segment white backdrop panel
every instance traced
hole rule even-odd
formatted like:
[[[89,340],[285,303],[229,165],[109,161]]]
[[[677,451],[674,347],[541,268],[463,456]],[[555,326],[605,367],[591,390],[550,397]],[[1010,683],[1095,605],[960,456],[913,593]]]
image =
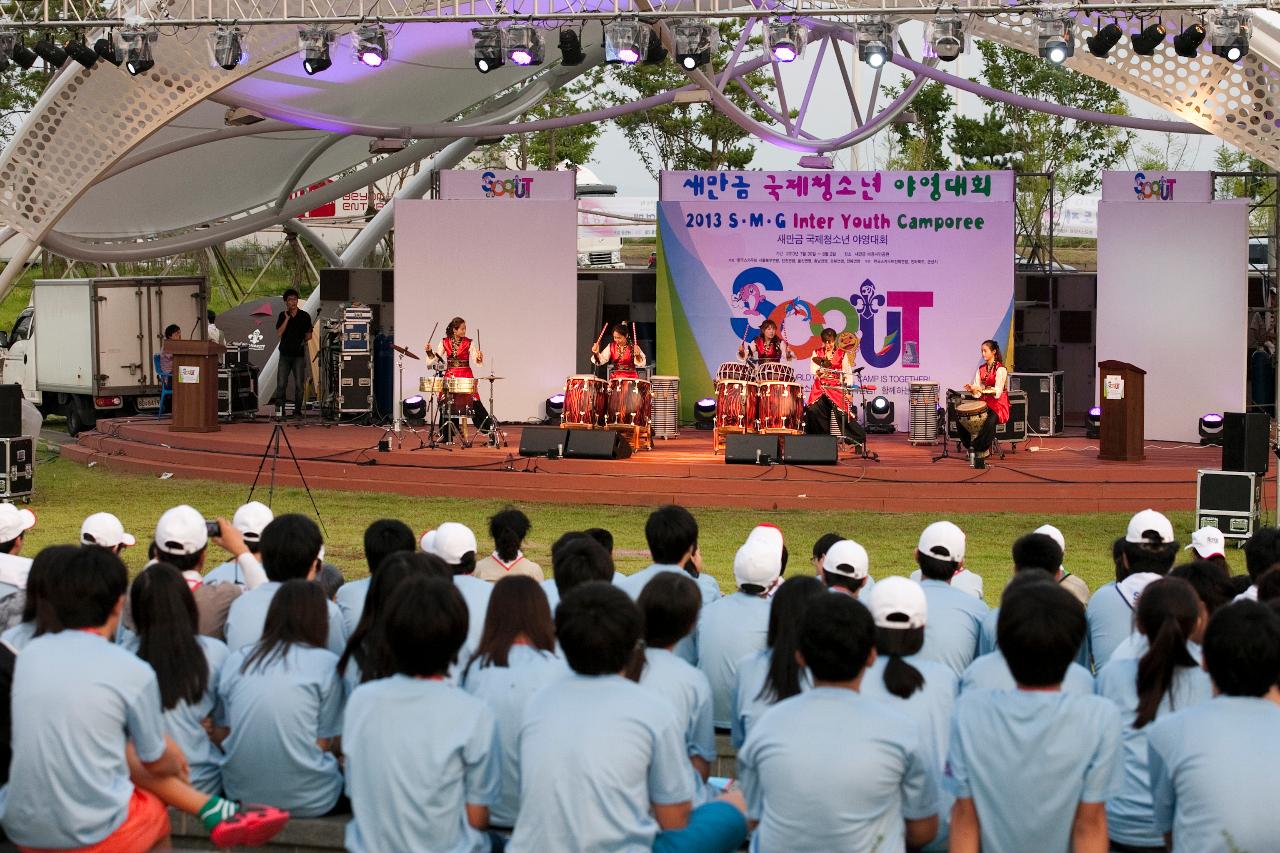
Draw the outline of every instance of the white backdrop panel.
[[[438,320],[437,343],[451,317],[462,316],[467,322],[469,336],[475,339],[478,329],[486,363],[474,367],[478,376],[493,372],[506,378],[495,386],[495,413],[501,422],[545,417],[544,402],[550,394],[563,387],[565,376],[573,372],[575,362],[576,310],[576,204],[572,201],[484,200],[396,200],[395,329],[397,342],[420,351]],[[405,366],[404,397],[416,391],[426,363],[409,361]],[[482,400],[487,405],[488,382],[478,383]]]
[[[1246,386],[1247,277],[1247,205],[1233,202],[1161,204],[1105,201],[1099,204],[1097,335],[1097,359],[1127,361],[1147,371],[1145,383],[1145,435],[1146,439],[1197,442],[1199,416],[1208,412],[1243,411]]]

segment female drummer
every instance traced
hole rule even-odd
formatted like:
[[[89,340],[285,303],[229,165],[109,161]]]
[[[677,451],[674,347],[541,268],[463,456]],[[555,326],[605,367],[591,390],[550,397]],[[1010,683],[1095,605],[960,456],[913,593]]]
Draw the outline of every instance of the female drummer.
[[[784,359],[789,361],[794,359],[794,353],[784,340],[780,338],[777,324],[771,319],[767,319],[760,325],[760,333],[751,344],[741,344],[738,350],[738,361],[755,364],[772,363],[779,363]]]
[[[1010,405],[1007,392],[1008,373],[1002,362],[1002,356],[998,343],[994,340],[985,340],[981,346],[982,363],[978,366],[973,382],[964,386],[965,391],[989,406],[980,429],[974,437],[966,430],[959,430],[961,441],[969,453],[971,467],[986,468],[985,460],[990,451],[998,424],[1008,422],[1010,415]]]
[[[611,343],[602,349],[598,343],[592,346],[592,363],[601,366],[613,364],[609,378],[637,378],[636,369],[647,366],[647,360],[643,352],[634,343],[629,329],[626,324],[619,323],[613,327]]]
[[[426,350],[428,362],[444,361],[445,369],[444,378],[475,378],[470,365],[472,340],[466,336],[467,327],[464,318],[454,317],[448,325],[440,345],[434,351],[428,343]],[[464,395],[450,395],[454,413],[460,415],[465,411],[470,414],[473,424],[484,433],[490,429],[489,414],[481,402],[478,393],[472,391],[468,405]],[[441,426],[448,430],[448,407],[441,405]],[[474,356],[477,364],[483,364],[483,353],[477,348]]]
[[[837,343],[837,334],[833,329],[827,328],[821,332],[821,344],[809,361],[814,378],[805,413],[805,433],[810,434],[829,434],[831,414],[834,409],[837,422],[845,438],[861,444],[865,441],[865,431],[850,414],[846,401],[847,388],[852,386],[853,352],[842,348]]]

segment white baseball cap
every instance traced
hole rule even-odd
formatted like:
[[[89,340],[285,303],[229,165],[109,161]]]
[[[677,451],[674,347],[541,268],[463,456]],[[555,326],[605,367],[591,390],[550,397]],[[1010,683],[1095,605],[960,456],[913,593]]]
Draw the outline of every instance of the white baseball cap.
[[[1167,544],[1175,541],[1172,524],[1165,515],[1152,509],[1146,509],[1135,514],[1129,521],[1125,538],[1126,543],[1146,544],[1150,541],[1144,534],[1148,531],[1156,533],[1161,544]]]
[[[475,553],[478,549],[477,540],[472,530],[465,525],[454,522],[444,522],[436,529],[433,545],[433,552],[448,564],[453,565],[459,564],[467,553]]]
[[[921,585],[899,576],[891,576],[876,583],[869,594],[868,606],[876,626],[881,628],[905,630],[925,627],[927,619],[927,601]]]
[[[114,514],[103,512],[93,514],[86,518],[82,524],[80,535],[81,544],[110,548],[121,546],[132,546],[136,544],[136,540],[134,536],[126,532],[120,520]]]
[[[0,508],[0,542],[11,542],[36,525],[36,516],[30,509],[20,508],[11,503],[1,503]]]
[[[239,530],[246,541],[260,542],[261,535],[266,526],[274,520],[273,511],[263,503],[256,501],[252,501],[241,506],[237,509],[232,520],[232,526]]]
[[[962,562],[965,556],[966,538],[964,532],[956,525],[949,521],[937,521],[926,527],[919,538],[918,551],[923,555],[956,563]]]
[[[1184,550],[1194,549],[1197,555],[1204,560],[1216,556],[1225,556],[1225,537],[1217,527],[1208,526],[1197,530],[1192,533],[1190,545],[1186,546]]]
[[[1046,523],[1032,532],[1048,536],[1054,540],[1064,552],[1066,547],[1065,538],[1060,530],[1056,527]]]
[[[155,542],[161,552],[174,555],[189,555],[196,554],[207,546],[208,538],[205,520],[199,512],[189,505],[180,505],[166,511],[160,518],[155,529]]]
[[[781,530],[776,525],[766,523],[758,525],[752,529],[747,538],[746,542],[751,543],[757,542],[769,545],[780,552],[784,545],[784,538]]]
[[[780,552],[761,539],[749,540],[738,549],[735,555],[733,566],[735,580],[738,586],[751,585],[762,587],[768,587],[777,580],[781,572]]]
[[[434,543],[436,536],[436,529],[426,531],[421,537],[419,544],[422,551],[425,553],[434,555]]]
[[[865,579],[869,574],[869,557],[864,547],[852,540],[845,539],[835,542],[828,550],[823,560],[823,571],[856,579]]]

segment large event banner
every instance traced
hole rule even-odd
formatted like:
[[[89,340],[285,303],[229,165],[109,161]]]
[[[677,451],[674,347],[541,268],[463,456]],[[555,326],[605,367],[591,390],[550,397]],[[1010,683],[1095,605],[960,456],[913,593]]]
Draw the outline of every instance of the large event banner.
[[[897,429],[907,429],[909,382],[934,381],[944,390],[972,382],[982,340],[993,338],[1008,350],[1012,334],[1014,249],[1014,176],[1012,172],[806,172],[784,173],[744,172],[700,173],[664,172],[658,209],[658,372],[681,376],[682,417],[689,420],[696,400],[713,395],[717,366],[735,359],[740,344],[754,341],[765,318],[773,319],[796,354],[796,378],[807,387],[813,382],[808,359],[818,346],[823,328],[853,331],[859,339],[855,365],[865,368],[860,380],[894,401]]]

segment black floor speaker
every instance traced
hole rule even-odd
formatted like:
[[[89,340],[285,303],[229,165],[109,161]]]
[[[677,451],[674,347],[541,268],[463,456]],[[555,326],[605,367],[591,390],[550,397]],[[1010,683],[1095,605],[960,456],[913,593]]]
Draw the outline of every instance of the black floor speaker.
[[[787,464],[820,465],[835,465],[838,461],[838,442],[836,437],[828,435],[800,435],[786,437],[783,443],[783,461]]]
[[[1222,449],[1222,471],[1250,472],[1260,475],[1266,474],[1269,466],[1269,447],[1270,429],[1269,416],[1261,413],[1248,413],[1228,412],[1223,414]]]
[[[625,459],[630,457],[632,452],[630,445],[620,432],[605,430],[571,430],[565,452],[566,458],[593,459]]]
[[[0,437],[16,437],[22,435],[21,412],[21,405],[23,397],[22,386],[18,384],[0,384]]]
[[[780,443],[778,435],[727,434],[725,438],[725,462],[731,464],[771,464],[780,461]]]
[[[557,458],[564,455],[564,450],[568,440],[568,430],[552,427],[545,427],[535,426],[522,429],[519,451],[520,456],[533,457],[544,457]]]

